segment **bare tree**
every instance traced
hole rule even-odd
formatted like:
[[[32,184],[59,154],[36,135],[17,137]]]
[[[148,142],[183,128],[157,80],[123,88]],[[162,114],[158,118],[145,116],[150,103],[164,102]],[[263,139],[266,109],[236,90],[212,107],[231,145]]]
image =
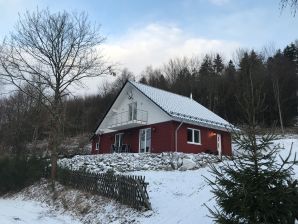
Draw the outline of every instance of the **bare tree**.
[[[290,6],[290,7],[293,11],[294,17],[296,14],[296,13],[298,6],[298,0],[280,0],[281,6],[282,10],[283,9],[288,6]]]
[[[280,95],[280,90],[279,81],[277,77],[273,77],[272,81],[274,96],[277,104],[278,110],[279,119],[282,133],[283,136],[284,134],[284,128],[282,115]]]
[[[20,15],[14,32],[6,39],[5,39],[0,47],[0,73],[5,81],[13,85],[20,91],[34,98],[37,96],[43,98],[38,102],[42,102],[47,109],[51,117],[50,127],[49,146],[52,164],[51,176],[54,181],[56,175],[57,159],[57,149],[60,144],[62,136],[62,130],[63,98],[70,94],[69,87],[75,85],[82,86],[82,79],[90,77],[96,77],[102,74],[108,73],[111,69],[106,64],[99,52],[99,46],[105,40],[99,33],[99,27],[91,24],[88,20],[88,16],[84,13],[71,13],[65,12],[52,13],[48,10],[37,11],[32,13],[27,11],[24,15]],[[32,91],[28,91],[22,86],[28,86],[39,94],[31,94]]]

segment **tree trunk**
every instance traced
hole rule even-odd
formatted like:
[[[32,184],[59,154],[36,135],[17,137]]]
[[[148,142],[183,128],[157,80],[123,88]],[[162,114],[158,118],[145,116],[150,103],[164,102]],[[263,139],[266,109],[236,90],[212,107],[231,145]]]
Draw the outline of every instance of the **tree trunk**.
[[[58,149],[61,143],[62,135],[62,124],[61,120],[62,114],[62,102],[61,97],[59,93],[59,91],[58,90],[56,95],[55,93],[55,98],[53,106],[52,122],[52,126],[50,142],[51,158],[51,178],[53,182],[55,181],[57,173],[57,167],[58,153]]]
[[[284,128],[282,116],[281,106],[280,99],[279,85],[278,80],[274,80],[273,82],[273,86],[274,94],[277,104],[278,110],[279,118],[282,134],[284,137]]]

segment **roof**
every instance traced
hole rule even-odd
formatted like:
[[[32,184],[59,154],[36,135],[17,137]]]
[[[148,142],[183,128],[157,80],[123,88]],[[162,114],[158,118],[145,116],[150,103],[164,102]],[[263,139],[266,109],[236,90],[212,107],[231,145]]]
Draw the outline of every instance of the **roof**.
[[[233,128],[233,125],[208,109],[194,100],[190,98],[173,93],[143,84],[131,81],[128,81],[156,104],[173,118],[173,119],[187,121],[200,124],[205,125],[211,126],[215,128],[225,129],[229,129]]]

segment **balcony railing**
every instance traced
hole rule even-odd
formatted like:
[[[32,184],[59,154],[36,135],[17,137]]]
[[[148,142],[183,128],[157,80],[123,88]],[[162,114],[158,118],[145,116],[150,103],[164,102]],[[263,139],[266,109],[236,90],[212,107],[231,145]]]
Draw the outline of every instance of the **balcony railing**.
[[[108,128],[113,129],[127,128],[134,127],[147,124],[148,118],[148,112],[146,111],[137,109],[132,112],[130,111],[128,111],[117,113],[111,116],[110,125],[109,123]]]

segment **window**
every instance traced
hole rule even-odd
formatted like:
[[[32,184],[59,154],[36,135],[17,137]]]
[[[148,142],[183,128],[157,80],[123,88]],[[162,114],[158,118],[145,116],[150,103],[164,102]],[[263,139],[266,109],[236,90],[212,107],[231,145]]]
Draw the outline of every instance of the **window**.
[[[96,144],[95,150],[98,151],[100,147],[100,136],[98,139],[98,143],[97,141]]]
[[[127,106],[129,106],[128,117],[128,119],[129,121],[134,120],[138,119],[137,118],[137,102],[132,102],[134,103],[131,103]]]
[[[189,128],[187,130],[187,142],[191,144],[201,144],[201,139],[200,130]]]
[[[120,134],[116,134],[115,137],[115,146],[117,147],[121,147],[123,143],[123,139],[124,133],[118,133]]]

